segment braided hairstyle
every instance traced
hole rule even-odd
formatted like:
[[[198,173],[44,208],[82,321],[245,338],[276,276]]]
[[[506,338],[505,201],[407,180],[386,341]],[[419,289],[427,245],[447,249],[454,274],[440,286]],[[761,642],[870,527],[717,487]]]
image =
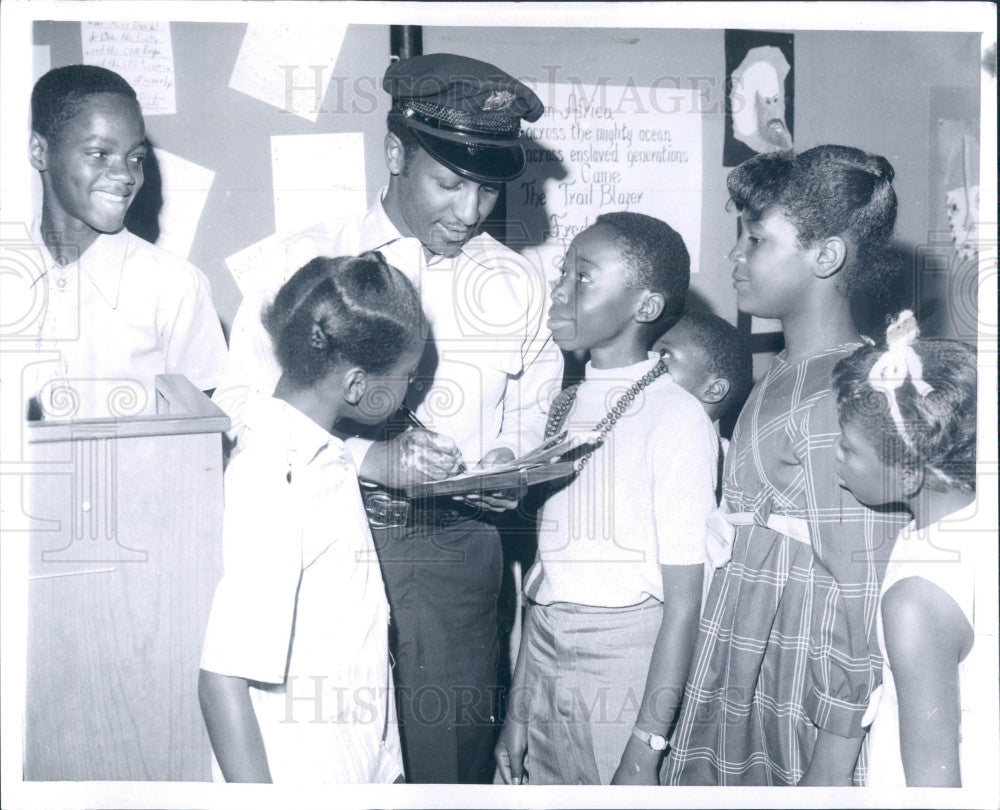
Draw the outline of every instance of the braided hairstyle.
[[[956,340],[916,339],[909,345],[921,360],[923,380],[934,389],[923,395],[908,377],[894,392],[905,435],[901,433],[891,415],[888,397],[870,385],[869,372],[885,351],[885,347],[863,346],[836,364],[833,375],[841,424],[853,424],[862,431],[876,449],[881,460],[889,465],[927,468],[947,487],[975,491],[976,433],[976,396],[977,376],[975,350]]]
[[[138,112],[139,105],[135,91],[128,82],[117,73],[99,66],[78,64],[51,69],[35,83],[31,96],[31,129],[48,140],[57,137],[66,123],[78,114],[91,96],[99,94],[113,94],[121,96],[133,103]]]
[[[771,207],[778,207],[796,228],[800,247],[806,248],[827,237],[840,236],[848,242],[848,256],[841,275],[841,291],[850,300],[886,302],[898,281],[902,269],[897,255],[892,251],[891,242],[897,211],[897,200],[892,185],[894,170],[884,157],[842,145],[822,145],[800,153],[785,151],[758,154],[734,169],[726,178],[731,201],[739,211],[747,210],[753,218],[762,217]]]
[[[346,361],[372,374],[388,372],[402,356],[422,338],[422,312],[417,294],[412,285],[400,271],[390,266],[378,252],[368,252],[356,257],[317,257],[302,267],[280,289],[273,303],[263,310],[262,321],[272,339],[276,355],[287,380],[296,390],[309,387],[327,375],[338,363]]]

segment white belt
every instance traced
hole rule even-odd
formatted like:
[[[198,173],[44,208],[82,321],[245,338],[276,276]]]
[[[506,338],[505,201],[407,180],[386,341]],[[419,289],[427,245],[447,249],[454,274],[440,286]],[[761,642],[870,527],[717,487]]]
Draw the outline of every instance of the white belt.
[[[716,568],[724,567],[731,559],[733,542],[736,533],[735,526],[753,525],[757,523],[752,512],[728,513],[723,506],[709,514],[706,520],[706,534],[705,543],[707,555],[712,565]],[[811,542],[808,523],[805,519],[772,513],[763,525],[779,533],[810,546]]]

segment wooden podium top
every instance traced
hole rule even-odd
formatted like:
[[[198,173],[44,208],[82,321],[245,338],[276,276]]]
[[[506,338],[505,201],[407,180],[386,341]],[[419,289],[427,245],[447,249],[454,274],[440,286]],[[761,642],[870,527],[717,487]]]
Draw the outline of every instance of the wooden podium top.
[[[28,423],[28,442],[32,444],[98,438],[108,438],[110,434],[117,438],[205,433],[220,433],[230,430],[230,418],[182,374],[162,374],[155,377],[157,413],[130,417],[40,421]]]

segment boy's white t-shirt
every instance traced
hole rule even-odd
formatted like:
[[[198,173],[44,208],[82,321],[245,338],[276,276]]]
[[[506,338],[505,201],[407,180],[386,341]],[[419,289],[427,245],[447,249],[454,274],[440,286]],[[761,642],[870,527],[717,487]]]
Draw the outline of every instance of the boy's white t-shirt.
[[[975,502],[924,530],[916,530],[912,523],[903,529],[895,542],[881,590],[881,597],[895,584],[910,577],[920,577],[936,585],[952,597],[974,629],[974,643],[969,653],[958,665],[961,708],[960,768],[963,788],[990,788],[995,800],[998,781],[998,728],[1000,709],[998,697],[997,540],[996,533],[973,528],[976,506]],[[871,723],[868,737],[869,787],[904,787],[906,783],[900,747],[899,710],[895,680],[885,644],[880,598],[877,626],[878,644],[884,661],[882,686],[874,693],[865,721]]]
[[[184,374],[199,390],[213,389],[222,379],[226,361],[226,344],[206,277],[190,263],[124,230],[114,234],[101,234],[78,259],[61,268],[43,244],[39,219],[30,230],[45,271],[36,283],[44,304],[35,343],[39,361],[29,366],[24,399],[37,395],[46,419],[106,418],[155,413],[156,408],[155,375],[168,373]]]
[[[251,680],[250,693],[264,741],[273,782],[358,783],[370,781],[381,754],[396,766],[380,778],[389,782],[403,772],[388,662],[388,603],[352,460],[343,443],[287,403],[274,398],[258,398],[248,404],[241,449],[227,469],[223,539],[224,574],[216,592],[204,641],[201,669]],[[385,751],[380,751],[383,732],[386,736]]]
[[[546,499],[538,518],[538,559],[526,577],[524,591],[536,603],[568,602],[601,607],[623,607],[638,604],[650,597],[663,601],[661,565],[695,565],[704,563],[705,518],[714,509],[719,447],[718,435],[701,403],[664,374],[642,390],[577,477]],[[625,368],[595,369],[589,364],[564,428],[591,430],[608,412],[626,390],[656,364],[656,354],[649,359]]]

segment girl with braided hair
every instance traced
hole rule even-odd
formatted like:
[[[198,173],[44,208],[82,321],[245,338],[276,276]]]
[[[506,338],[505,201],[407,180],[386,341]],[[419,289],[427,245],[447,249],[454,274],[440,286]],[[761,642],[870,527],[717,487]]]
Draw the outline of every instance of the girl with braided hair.
[[[866,778],[858,763],[865,731],[861,722],[880,672],[873,631],[879,581],[891,541],[904,521],[897,515],[872,511],[836,485],[833,448],[839,429],[832,379],[833,366],[862,343],[851,313],[851,298],[883,296],[894,277],[888,249],[897,211],[892,168],[885,159],[848,146],[824,145],[800,153],[778,152],[758,155],[737,167],[726,180],[731,200],[740,213],[739,236],[730,254],[738,308],[751,315],[781,320],[785,345],[750,395],[739,416],[725,463],[720,510],[709,516],[708,554],[716,569],[706,600],[681,712],[662,776],[668,784],[748,785],[849,784]]]
[[[344,443],[330,432],[339,418],[372,425],[381,423],[398,408],[422,352],[422,315],[416,292],[404,276],[375,252],[352,257],[312,259],[283,286],[263,316],[283,372],[272,395],[249,402],[237,452],[226,472],[223,530],[224,574],[216,592],[204,641],[199,688],[202,709],[219,770],[226,781],[321,783],[395,782],[402,778],[402,764],[388,661],[388,604],[354,465]]]
[[[995,534],[967,531],[975,510],[976,442],[976,366],[974,349],[954,340],[921,340],[912,313],[904,312],[888,331],[885,347],[865,346],[836,364],[834,375],[842,431],[835,453],[840,484],[868,506],[902,502],[913,517],[895,541],[881,590],[876,636],[884,660],[883,683],[872,699],[864,724],[869,725],[869,784],[876,786],[991,786],[996,796],[996,715],[997,622],[995,608],[997,547]]]

